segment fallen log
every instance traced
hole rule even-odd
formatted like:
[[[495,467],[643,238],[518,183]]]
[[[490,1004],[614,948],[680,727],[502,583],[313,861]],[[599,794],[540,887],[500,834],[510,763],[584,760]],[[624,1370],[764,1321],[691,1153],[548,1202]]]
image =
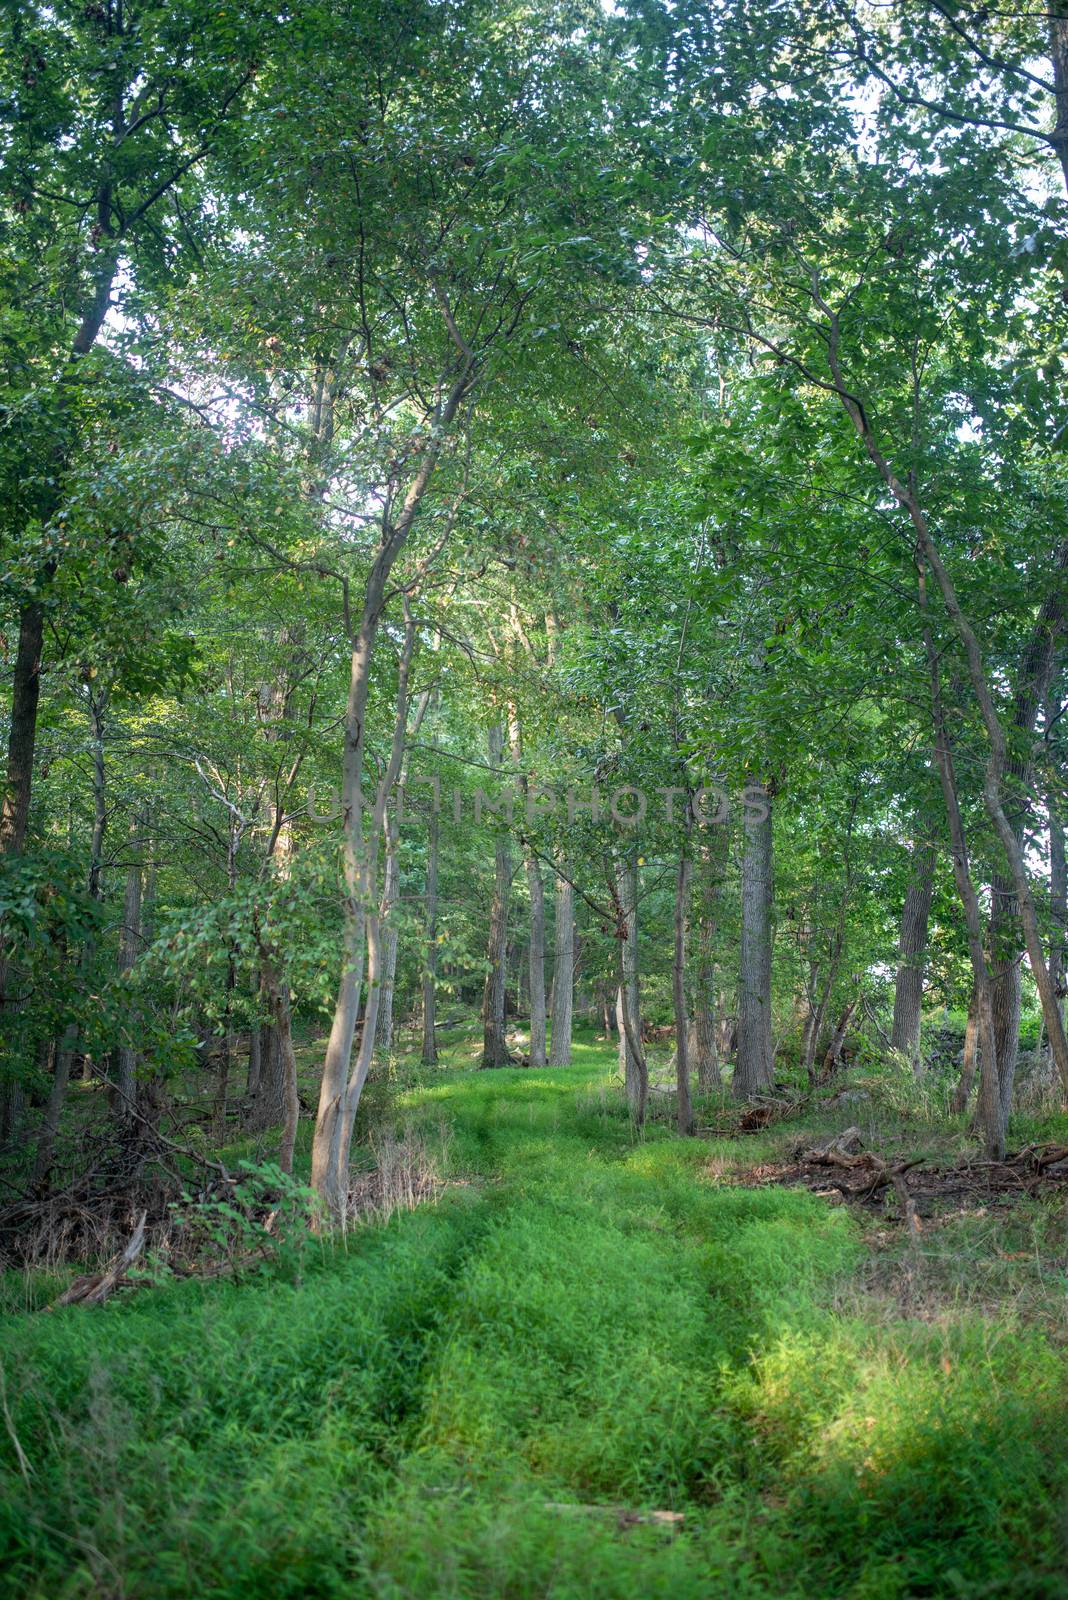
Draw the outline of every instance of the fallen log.
[[[862,1142],[861,1130],[854,1125],[811,1146],[799,1145],[794,1150],[794,1158],[812,1164],[848,1164],[853,1165],[876,1159],[869,1156],[860,1154]]]
[[[102,1273],[83,1275],[75,1279],[68,1289],[45,1309],[49,1310],[73,1304],[102,1304],[125,1277],[144,1245],[147,1210],[142,1210],[137,1221],[133,1234],[123,1251],[117,1255]]]

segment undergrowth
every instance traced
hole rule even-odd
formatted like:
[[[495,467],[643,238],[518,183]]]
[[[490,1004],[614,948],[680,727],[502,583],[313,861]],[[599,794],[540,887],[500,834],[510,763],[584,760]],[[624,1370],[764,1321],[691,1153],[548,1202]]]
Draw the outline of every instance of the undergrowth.
[[[872,1245],[851,1216],[804,1192],[719,1185],[713,1173],[738,1158],[739,1145],[679,1140],[659,1122],[638,1142],[620,1108],[606,1052],[582,1046],[571,1070],[419,1073],[397,1086],[397,1117],[423,1127],[444,1165],[435,1201],[306,1252],[299,1275],[164,1284],[95,1309],[5,1317],[0,1442],[6,1476],[0,1522],[4,1593],[27,1600],[348,1597],[747,1597],[1019,1596],[1045,1600],[1064,1595],[1068,1488],[1066,1357],[1055,1326],[1012,1300],[1005,1271],[980,1293],[957,1293],[950,1265],[925,1265],[914,1244]],[[1009,1224],[961,1219],[938,1231],[947,1258],[971,1249],[1007,1269],[1014,1239],[1041,1262],[1041,1288],[1059,1287],[1064,1268],[1060,1214],[1032,1207]],[[619,1524],[619,1508],[682,1512],[681,1530]],[[921,1133],[918,1111],[881,1128],[885,1138]],[[906,1267],[922,1287],[911,1304],[900,1291]],[[746,1147],[751,1161],[785,1132]]]

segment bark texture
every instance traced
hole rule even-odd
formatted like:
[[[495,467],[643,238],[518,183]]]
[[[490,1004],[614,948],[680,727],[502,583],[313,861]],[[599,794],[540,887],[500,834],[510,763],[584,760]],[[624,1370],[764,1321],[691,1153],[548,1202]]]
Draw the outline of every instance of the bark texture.
[[[555,931],[552,1000],[552,1019],[549,1064],[553,1066],[567,1066],[571,1061],[574,989],[574,894],[571,882],[557,875],[555,895]]]

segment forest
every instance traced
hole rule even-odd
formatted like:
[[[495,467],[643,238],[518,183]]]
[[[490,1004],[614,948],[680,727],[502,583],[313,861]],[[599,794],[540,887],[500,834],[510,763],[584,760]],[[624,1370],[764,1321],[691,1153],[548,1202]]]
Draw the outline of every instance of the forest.
[[[1052,0],[6,0],[0,14],[0,1175],[0,1594],[16,1600],[647,1600],[1068,1600],[1068,8]]]

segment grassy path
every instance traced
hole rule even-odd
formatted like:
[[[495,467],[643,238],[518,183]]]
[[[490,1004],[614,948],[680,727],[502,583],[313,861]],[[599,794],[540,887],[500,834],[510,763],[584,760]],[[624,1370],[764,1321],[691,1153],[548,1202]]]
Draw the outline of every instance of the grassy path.
[[[555,1072],[443,1073],[405,1097],[406,1116],[449,1123],[451,1171],[465,1178],[433,1205],[361,1232],[305,1267],[301,1279],[181,1284],[142,1292],[99,1310],[5,1317],[0,1552],[6,1595],[53,1600],[86,1595],[213,1600],[236,1597],[361,1596],[750,1597],[1065,1596],[1068,1377],[1063,1351],[1040,1330],[967,1311],[926,1322],[862,1315],[843,1288],[862,1265],[863,1246],[850,1219],[807,1194],[718,1186],[708,1173],[709,1147],[656,1130],[638,1145],[605,1082],[606,1058],[588,1047],[575,1068]],[[682,1532],[630,1525],[595,1506],[683,1512]]]

